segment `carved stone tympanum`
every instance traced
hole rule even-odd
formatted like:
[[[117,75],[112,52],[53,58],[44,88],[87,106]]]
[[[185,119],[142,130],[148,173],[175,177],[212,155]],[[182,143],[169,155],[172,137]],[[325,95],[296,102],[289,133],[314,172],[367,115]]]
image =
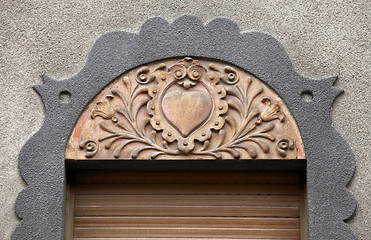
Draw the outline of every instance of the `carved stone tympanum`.
[[[80,118],[70,138],[66,154],[68,159],[179,159],[288,159],[305,158],[302,141],[298,128],[286,105],[270,88],[255,77],[243,70],[222,62],[203,59],[193,59],[188,57],[181,59],[173,59],[156,62],[134,69],[122,75],[105,88],[90,104]]]

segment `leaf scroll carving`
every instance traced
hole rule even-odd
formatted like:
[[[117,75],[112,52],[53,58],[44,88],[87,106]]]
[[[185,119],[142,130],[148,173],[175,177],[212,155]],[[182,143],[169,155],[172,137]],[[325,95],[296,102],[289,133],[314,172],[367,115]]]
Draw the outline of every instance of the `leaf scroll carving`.
[[[117,79],[98,95],[79,120],[81,129],[75,130],[66,153],[76,158],[129,159],[149,159],[202,158],[217,159],[294,158],[303,157],[301,138],[295,122],[284,103],[280,99],[269,87],[247,72],[221,62],[188,58],[167,60],[142,66],[123,75]],[[89,152],[83,143],[90,142]],[[74,146],[74,139],[80,143],[79,147]]]

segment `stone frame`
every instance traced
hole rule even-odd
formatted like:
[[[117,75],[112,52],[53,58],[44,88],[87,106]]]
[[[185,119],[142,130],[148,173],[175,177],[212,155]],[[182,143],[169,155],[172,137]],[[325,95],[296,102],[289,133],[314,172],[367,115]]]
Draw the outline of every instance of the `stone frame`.
[[[19,171],[28,186],[19,194],[16,204],[16,213],[22,219],[10,239],[64,239],[66,163],[65,154],[68,139],[80,115],[89,103],[104,87],[121,74],[137,66],[157,60],[175,57],[189,56],[216,59],[234,64],[257,77],[269,86],[284,100],[298,124],[305,145],[307,180],[307,219],[309,239],[356,239],[350,228],[344,221],[352,216],[356,208],[356,200],[346,188],[355,170],[355,158],[349,146],[332,125],[330,114],[331,106],[335,97],[343,91],[333,86],[336,76],[320,80],[310,79],[302,76],[295,71],[282,45],[272,36],[258,32],[241,32],[236,23],[228,19],[217,18],[205,25],[195,16],[185,15],[170,23],[158,17],[147,20],[138,34],[119,31],[108,32],[99,38],[94,45],[83,69],[75,75],[63,81],[56,81],[45,75],[43,77],[44,84],[35,86],[35,90],[41,95],[45,110],[45,120],[40,130],[29,139],[22,149],[19,156]],[[308,95],[312,98],[305,101],[304,95]]]

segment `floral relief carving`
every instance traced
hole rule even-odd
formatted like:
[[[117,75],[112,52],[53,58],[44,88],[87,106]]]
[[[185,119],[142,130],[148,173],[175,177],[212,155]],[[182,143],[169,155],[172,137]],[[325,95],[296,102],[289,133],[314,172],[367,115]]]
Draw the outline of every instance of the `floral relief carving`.
[[[302,148],[301,138],[295,122],[287,108],[277,95],[258,79],[242,70],[221,62],[205,60],[196,60],[188,57],[180,60],[173,59],[150,64],[131,71],[118,78],[103,91],[90,105],[84,116],[79,120],[81,129],[74,129],[67,151],[67,157],[78,159],[91,158],[114,159],[159,159],[192,158],[229,159],[304,158]],[[73,142],[79,142],[77,148]]]

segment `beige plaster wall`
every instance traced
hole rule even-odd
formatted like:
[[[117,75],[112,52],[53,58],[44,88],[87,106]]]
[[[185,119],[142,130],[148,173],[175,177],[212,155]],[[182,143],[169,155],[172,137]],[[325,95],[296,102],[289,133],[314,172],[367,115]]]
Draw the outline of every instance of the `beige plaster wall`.
[[[132,1],[117,0],[113,1],[95,0],[82,1],[76,0],[57,1],[47,0],[0,0],[0,6],[0,149],[0,239],[8,239],[18,222],[14,212],[14,204],[18,193],[25,186],[18,172],[17,165],[17,156],[22,146],[32,134],[39,129],[43,121],[43,107],[37,94],[31,89],[32,85],[41,83],[40,73],[47,73],[54,78],[63,79],[74,74],[81,69],[94,42],[102,33],[112,30],[138,31],[142,23],[148,18],[154,16],[162,16],[171,22],[180,15],[187,13],[196,15],[206,23],[215,17],[227,17],[235,20],[243,31],[257,30],[269,33],[278,39],[285,47],[297,71],[304,75],[316,78],[338,75],[339,79],[336,85],[347,91],[338,98],[333,107],[332,116],[335,128],[344,136],[354,151],[357,161],[357,172],[349,187],[358,201],[357,213],[348,223],[360,239],[371,239],[371,155],[370,99],[371,55],[370,47],[371,29],[371,0],[305,0],[251,1],[225,0],[221,1],[203,0],[190,1],[172,0]]]

